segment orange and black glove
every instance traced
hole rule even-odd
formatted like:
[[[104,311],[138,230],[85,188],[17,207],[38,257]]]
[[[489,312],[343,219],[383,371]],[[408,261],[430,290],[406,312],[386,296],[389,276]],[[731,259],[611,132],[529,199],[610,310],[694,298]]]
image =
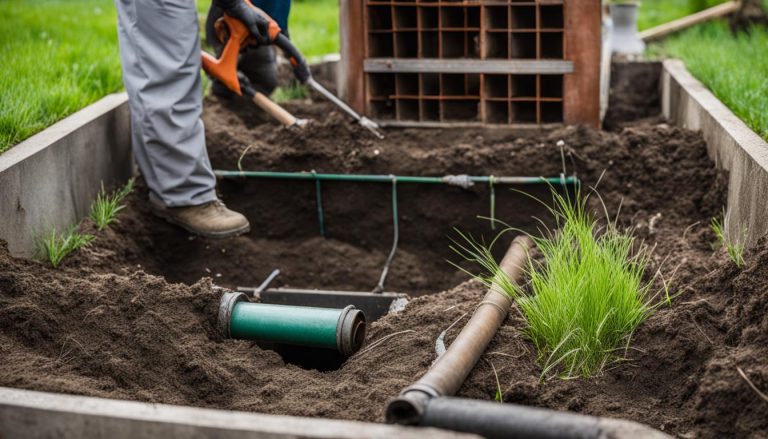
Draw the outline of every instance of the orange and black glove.
[[[260,45],[266,45],[271,43],[269,35],[269,21],[254,8],[244,0],[214,0],[214,4],[224,10],[226,14],[242,22],[249,30],[253,39]]]

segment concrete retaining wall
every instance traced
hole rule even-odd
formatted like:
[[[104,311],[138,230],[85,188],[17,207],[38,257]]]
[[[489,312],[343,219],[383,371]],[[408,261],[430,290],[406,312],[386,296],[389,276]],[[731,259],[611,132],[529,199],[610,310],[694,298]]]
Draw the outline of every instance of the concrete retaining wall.
[[[477,436],[427,428],[415,428],[347,421],[270,415],[114,400],[6,388],[0,387],[0,438],[107,438],[111,439],[174,438],[256,439],[299,438],[380,438],[427,439],[436,438],[477,439]]]
[[[758,239],[768,234],[768,143],[750,129],[703,85],[688,72],[681,60],[666,60],[663,65],[661,84],[662,90],[662,114],[678,125],[691,130],[700,130],[707,143],[709,155],[717,166],[729,171],[728,203],[725,224],[730,239],[743,240],[747,246],[754,246]]]
[[[129,114],[126,94],[122,93],[108,96],[46,129],[0,155],[0,239],[7,241],[12,255],[29,256],[33,253],[36,236],[54,227],[58,230],[62,230],[86,216],[102,181],[108,189],[124,182],[131,176],[133,168],[130,146],[130,131]]]

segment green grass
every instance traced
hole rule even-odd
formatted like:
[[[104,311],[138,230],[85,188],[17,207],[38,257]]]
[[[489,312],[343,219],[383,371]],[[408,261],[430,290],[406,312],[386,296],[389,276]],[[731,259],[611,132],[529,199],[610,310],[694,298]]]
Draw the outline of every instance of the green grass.
[[[732,35],[726,22],[711,22],[694,27],[649,48],[649,57],[672,57],[682,59],[690,72],[710,89],[715,95],[753,130],[768,141],[768,29],[755,27],[748,33],[740,33],[736,36]]]
[[[543,237],[532,237],[542,256],[541,260],[529,257],[527,272],[530,287],[521,287],[513,283],[501,270],[491,254],[490,248],[469,238],[466,243],[453,246],[463,256],[480,264],[487,273],[480,277],[488,284],[496,283],[502,290],[513,298],[526,320],[525,335],[536,346],[538,362],[542,369],[542,379],[554,375],[564,378],[589,377],[598,374],[610,363],[620,359],[634,331],[650,314],[654,307],[650,305],[652,281],[643,280],[648,258],[643,246],[637,246],[633,237],[616,229],[614,224],[599,225],[586,210],[586,199],[578,196],[575,201],[553,192],[556,207],[551,211],[557,220],[559,230]]]
[[[0,55],[4,61],[0,73],[0,153],[28,137],[108,94],[122,89],[122,84],[116,28],[116,13],[113,0],[0,0]],[[291,33],[299,48],[310,58],[338,51],[338,6],[336,0],[294,0],[290,24]],[[198,0],[197,7],[203,22],[211,0]]]
[[[69,253],[86,246],[94,239],[94,235],[82,234],[77,230],[77,226],[73,225],[63,232],[59,234],[54,228],[41,236],[37,242],[37,256],[43,260],[49,262],[55,269]]]
[[[5,0],[0,2],[0,56],[3,60],[0,76],[0,152],[66,116],[110,93],[120,90],[122,86],[114,12],[112,0]]]
[[[125,197],[133,191],[134,187],[134,179],[130,179],[123,187],[111,193],[107,193],[102,182],[101,187],[96,199],[91,205],[90,217],[96,225],[99,232],[109,225],[117,221],[117,215],[125,206],[121,204]]]
[[[745,248],[743,243],[744,239],[738,240],[729,240],[726,236],[723,222],[717,218],[712,218],[710,226],[717,239],[714,248],[724,248],[732,261],[739,267],[744,266],[744,258],[743,256]]]
[[[282,103],[294,100],[306,98],[309,93],[307,87],[302,84],[294,82],[285,87],[279,87],[272,93],[271,98],[274,101],[278,103]]]
[[[308,58],[312,58],[339,51],[339,40],[338,21],[339,15],[338,0],[294,0],[291,6],[292,8],[289,24],[290,35],[295,44]]]
[[[694,13],[725,2],[727,0],[642,0],[641,3],[638,16],[638,26],[640,30],[645,30]]]

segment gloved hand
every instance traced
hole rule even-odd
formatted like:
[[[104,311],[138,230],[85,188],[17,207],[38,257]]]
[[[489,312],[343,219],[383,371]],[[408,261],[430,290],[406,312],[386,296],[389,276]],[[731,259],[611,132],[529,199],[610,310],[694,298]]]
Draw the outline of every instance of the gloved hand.
[[[259,45],[270,44],[269,35],[269,23],[267,19],[260,14],[244,0],[215,0],[214,3],[232,17],[239,20],[247,26],[252,36]]]

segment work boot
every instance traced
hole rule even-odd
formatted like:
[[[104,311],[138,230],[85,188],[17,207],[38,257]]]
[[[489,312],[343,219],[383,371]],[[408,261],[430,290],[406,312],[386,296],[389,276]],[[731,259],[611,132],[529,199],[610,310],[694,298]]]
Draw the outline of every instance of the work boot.
[[[251,229],[248,220],[241,214],[228,209],[221,201],[217,200],[200,205],[177,207],[168,207],[154,201],[150,201],[153,213],[171,223],[181,227],[190,232],[204,237],[218,239],[232,237],[246,233]]]

